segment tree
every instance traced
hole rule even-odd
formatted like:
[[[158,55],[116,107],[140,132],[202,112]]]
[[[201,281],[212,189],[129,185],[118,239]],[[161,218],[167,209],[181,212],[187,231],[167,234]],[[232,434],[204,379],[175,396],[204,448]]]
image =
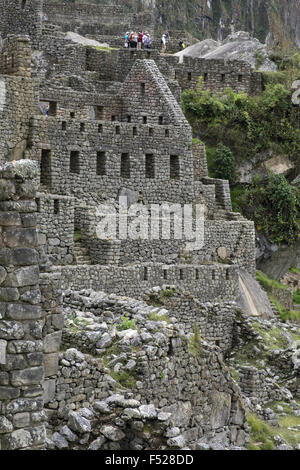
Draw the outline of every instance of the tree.
[[[229,180],[229,183],[232,184],[236,181],[235,163],[235,159],[230,149],[222,144],[219,144],[215,152],[213,159],[213,163],[212,168],[214,177]]]

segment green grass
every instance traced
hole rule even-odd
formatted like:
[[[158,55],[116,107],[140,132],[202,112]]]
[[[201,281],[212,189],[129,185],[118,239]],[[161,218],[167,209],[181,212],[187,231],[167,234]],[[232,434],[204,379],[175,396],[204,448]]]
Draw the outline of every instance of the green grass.
[[[136,379],[134,375],[134,371],[130,371],[132,372],[130,373],[126,371],[123,371],[119,373],[112,371],[111,370],[110,374],[113,379],[123,388],[134,388],[136,383]]]
[[[122,331],[130,329],[137,329],[136,325],[135,320],[129,320],[127,316],[126,315],[122,317],[122,323],[116,327],[120,331]]]
[[[273,441],[274,433],[272,427],[259,418],[254,414],[250,414],[246,417],[251,428],[250,435],[250,443],[247,450],[274,450],[275,446]]]
[[[280,328],[274,328],[270,330],[265,330],[261,328],[260,327],[258,323],[253,322],[252,325],[255,330],[259,332],[263,339],[263,343],[268,347],[268,349],[274,350],[279,349],[284,349],[289,346],[288,345],[289,343],[287,339],[283,334]]]
[[[265,274],[260,271],[257,271],[256,274],[256,278],[258,282],[262,285],[267,292],[271,292],[273,288],[278,289],[288,289],[289,287],[285,285],[284,285],[277,281],[269,277]]]
[[[165,322],[169,323],[171,322],[169,316],[165,314],[163,315],[159,315],[155,312],[153,312],[148,315],[148,319],[152,321],[167,321]]]
[[[294,293],[293,298],[293,300],[296,305],[299,305],[300,303],[300,289],[296,289],[298,290]]]
[[[289,321],[297,323],[300,323],[300,312],[295,310],[287,311],[280,303],[275,297],[269,294],[269,298],[270,300],[274,305],[282,321]]]
[[[296,274],[300,274],[300,270],[294,267],[292,267],[288,270],[291,272]]]
[[[286,443],[294,448],[300,443],[300,430],[292,430],[288,428],[297,428],[300,424],[300,417],[295,416],[291,407],[284,402],[278,401],[267,405],[276,412],[277,405],[281,405],[286,416],[279,416],[278,421],[279,427],[275,427],[271,426],[258,417],[253,413],[249,413],[247,417],[248,423],[251,427],[250,436],[250,443],[248,449],[251,450],[273,450],[275,446],[275,442],[274,437],[277,435],[281,437]]]

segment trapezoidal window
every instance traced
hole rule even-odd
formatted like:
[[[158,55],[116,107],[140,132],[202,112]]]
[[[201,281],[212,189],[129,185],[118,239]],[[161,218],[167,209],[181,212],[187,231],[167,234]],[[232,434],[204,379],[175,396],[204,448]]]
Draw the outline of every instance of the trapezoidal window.
[[[103,120],[104,118],[104,107],[102,106],[96,106],[95,109],[95,119],[98,120]]]
[[[152,154],[146,154],[145,159],[145,174],[146,178],[155,178],[155,164],[154,155]]]
[[[100,176],[105,176],[106,174],[106,154],[104,151],[100,151],[98,152],[97,153],[96,172],[97,175]]]
[[[47,149],[42,149],[41,155],[40,172],[40,183],[45,186],[49,189],[51,188],[51,150]]]
[[[225,74],[221,74],[221,82],[225,82]]]
[[[144,95],[145,95],[145,83],[141,82],[143,83],[140,83],[141,94]]]
[[[243,75],[239,74],[238,77],[238,82],[242,82],[243,80]]]
[[[22,0],[21,3],[21,8],[22,10],[25,9],[27,1],[28,0]]]
[[[70,154],[70,173],[78,174],[80,173],[80,169],[79,152],[77,151],[71,151]]]
[[[170,158],[170,179],[179,179],[180,177],[180,167],[179,156],[177,155],[171,155]]]
[[[187,75],[188,81],[191,81],[192,79],[192,73],[190,72],[189,71]]]
[[[51,101],[49,103],[49,116],[51,116],[55,117],[57,114],[57,102]]]
[[[203,77],[204,81],[204,82],[208,81],[208,73],[204,73]]]
[[[146,154],[145,157],[145,177],[148,178],[155,178],[155,158],[153,154]]]
[[[130,158],[128,153],[122,153],[121,155],[121,159],[120,176],[123,178],[130,178]]]
[[[54,202],[54,214],[57,214],[55,215],[59,214],[60,210],[59,200],[57,199],[55,199]]]

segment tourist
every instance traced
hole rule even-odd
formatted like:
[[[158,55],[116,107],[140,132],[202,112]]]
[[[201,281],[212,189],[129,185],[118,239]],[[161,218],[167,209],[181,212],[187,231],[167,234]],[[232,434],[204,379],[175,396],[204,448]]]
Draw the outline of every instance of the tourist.
[[[186,47],[183,41],[181,40],[179,43],[179,51],[182,51]]]
[[[138,35],[137,49],[138,48],[140,50],[142,49],[143,39],[144,35],[143,32],[139,32]]]
[[[167,41],[166,36],[167,35],[163,34],[161,40],[162,47],[162,51],[160,52],[165,53],[166,51],[166,45]]]
[[[145,33],[143,40],[144,48],[147,49],[151,49],[152,41],[152,39],[148,33]]]
[[[131,32],[130,36],[129,37],[130,43],[130,47],[133,48],[137,48],[137,43],[138,37],[136,32]]]
[[[125,48],[129,48],[130,39],[129,38],[130,34],[129,36],[129,32],[126,32],[125,37]]]

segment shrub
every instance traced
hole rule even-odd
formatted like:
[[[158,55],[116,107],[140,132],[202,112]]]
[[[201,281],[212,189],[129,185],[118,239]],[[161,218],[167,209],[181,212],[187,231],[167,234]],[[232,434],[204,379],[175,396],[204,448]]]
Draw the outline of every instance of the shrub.
[[[214,177],[229,180],[230,184],[234,183],[236,178],[235,169],[235,160],[233,155],[229,148],[220,143],[217,148],[214,155],[213,160],[212,170]]]

